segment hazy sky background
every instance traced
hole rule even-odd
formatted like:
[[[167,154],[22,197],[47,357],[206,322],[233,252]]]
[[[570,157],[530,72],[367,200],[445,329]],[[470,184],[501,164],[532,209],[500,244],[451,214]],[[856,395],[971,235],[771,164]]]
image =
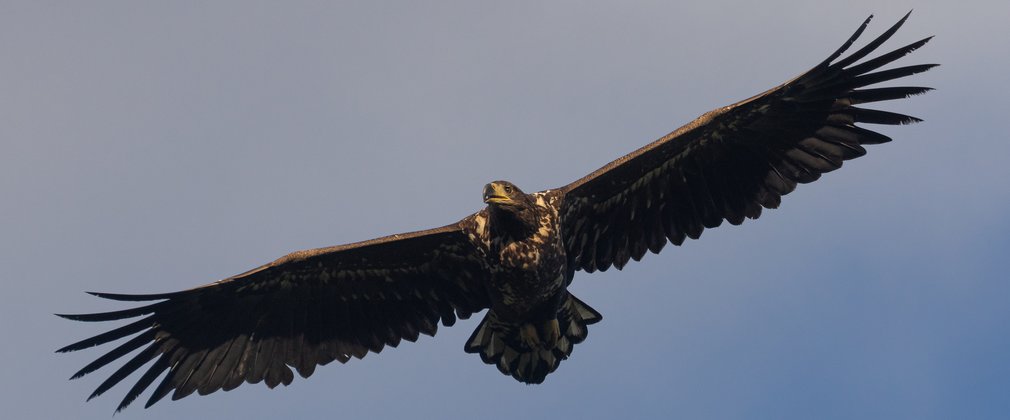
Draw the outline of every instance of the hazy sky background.
[[[1010,79],[1010,5],[1006,2],[877,1],[651,2],[313,2],[77,2],[5,1],[0,3],[0,334],[0,406],[6,419],[108,418],[136,375],[90,404],[83,400],[114,368],[69,383],[69,375],[112,347],[57,356],[54,349],[110,328],[58,319],[51,313],[105,311],[126,306],[84,295],[85,290],[143,293],[177,291],[238,273],[294,250],[337,244],[450,223],[481,207],[480,190],[488,180],[508,178],[529,192],[565,184],[709,111],[781,83],[825,58],[871,13],[878,15],[866,34],[873,37],[914,7],[913,17],[886,47],[892,49],[932,34],[937,39],[902,62],[944,64],[906,83],[938,87],[938,91],[884,107],[926,119],[919,125],[878,128],[897,139],[786,197],[781,208],[738,227],[725,226],[617,272],[577,276],[572,291],[605,315],[544,386],[523,386],[461,350],[479,316],[427,338],[343,365],[330,365],[288,387],[271,391],[261,384],[141,409],[137,404],[116,418],[315,418],[822,418],[1005,418],[1010,409],[1010,281],[1006,272],[1010,246],[1010,146],[1006,133]]]

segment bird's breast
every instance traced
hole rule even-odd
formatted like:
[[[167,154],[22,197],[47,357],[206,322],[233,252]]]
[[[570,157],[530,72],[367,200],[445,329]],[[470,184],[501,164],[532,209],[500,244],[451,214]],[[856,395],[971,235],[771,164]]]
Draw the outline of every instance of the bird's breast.
[[[539,199],[537,204],[543,206],[537,228],[529,237],[518,240],[499,238],[492,239],[492,257],[495,261],[493,284],[498,293],[499,303],[506,306],[519,317],[548,301],[565,285],[564,276],[567,260],[557,224],[557,213]]]

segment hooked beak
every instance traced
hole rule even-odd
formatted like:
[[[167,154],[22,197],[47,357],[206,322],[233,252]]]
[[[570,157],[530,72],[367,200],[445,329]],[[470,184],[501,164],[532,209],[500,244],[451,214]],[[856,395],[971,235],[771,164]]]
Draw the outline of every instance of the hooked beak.
[[[492,204],[503,204],[512,203],[513,201],[504,190],[502,185],[495,183],[490,183],[485,186],[483,196],[485,203]]]

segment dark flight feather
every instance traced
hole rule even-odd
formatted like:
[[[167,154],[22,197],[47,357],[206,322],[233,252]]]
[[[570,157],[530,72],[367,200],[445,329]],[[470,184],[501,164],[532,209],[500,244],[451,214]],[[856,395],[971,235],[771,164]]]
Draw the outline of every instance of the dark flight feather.
[[[61,348],[59,352],[79,350],[139,334],[85,366],[72,376],[77,379],[137,350],[142,349],[105,380],[88,398],[99,396],[150,361],[155,361],[128,391],[117,410],[125,408],[164,374],[145,406],[152,405],[170,393],[175,400],[197,392],[203,396],[221,389],[232,389],[242,382],[265,382],[269,388],[293,382],[293,366],[303,378],[311,375],[318,364],[364,357],[368,351],[379,353],[386,345],[397,345],[401,339],[416,340],[419,333],[435,335],[438,321],[455,322],[457,312],[467,315],[489,306],[482,286],[485,270],[461,228],[456,224],[441,228],[392,236],[348,245],[297,252],[243,274],[185,292],[143,295],[90,293],[98,297],[131,302],[162,300],[145,306],[110,312],[59,316],[80,321],[106,321],[146,316],[129,324]]]
[[[854,107],[858,104],[904,98],[926,92],[931,88],[906,86],[859,89],[867,86],[901,78],[929,70],[934,64],[914,65],[878,70],[928,43],[929,37],[856,64],[886,42],[905,22],[907,15],[855,53],[841,57],[867,27],[869,19],[836,51],[811,70],[782,85],[741,102],[705,114],[694,121],[560,189],[565,195],[560,211],[565,244],[570,266],[587,272],[604,271],[611,266],[622,268],[629,257],[638,261],[646,249],[657,253],[661,248],[651,233],[660,229],[671,242],[680,246],[685,237],[697,239],[705,228],[718,227],[724,219],[735,225],[759,216],[762,208],[776,208],[797,183],[808,183],[842,166],[842,161],[865,155],[864,145],[888,142],[891,138],[854,124],[907,124],[922,121],[918,118],[893,112]],[[622,227],[618,233],[606,232],[615,225]]]

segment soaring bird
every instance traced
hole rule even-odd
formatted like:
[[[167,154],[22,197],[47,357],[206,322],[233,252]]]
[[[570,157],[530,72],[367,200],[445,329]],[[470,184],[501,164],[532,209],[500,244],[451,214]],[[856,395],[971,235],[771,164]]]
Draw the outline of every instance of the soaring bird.
[[[150,362],[116,409],[124,409],[160,377],[145,406],[149,407],[171,393],[173,399],[235,388],[245,382],[275,386],[293,381],[292,367],[305,378],[319,365],[358,358],[428,334],[487,309],[463,349],[523,383],[541,383],[587,336],[587,326],[600,321],[601,315],[567,290],[577,271],[604,271],[661,251],[668,242],[679,245],[726,221],[736,225],[779,206],[781,198],[801,183],[808,183],[866,153],[865,145],[888,142],[890,138],[856,124],[906,124],[921,121],[915,117],[861,107],[867,103],[905,98],[932,90],[918,86],[867,87],[929,70],[934,63],[878,70],[928,43],[929,37],[862,62],[901,27],[907,16],[860,49],[840,59],[868,25],[870,17],[830,57],[794,79],[748,99],[715,110],[563,187],[528,194],[508,181],[492,181],[482,188],[483,208],[460,221],[441,227],[326,248],[298,251],[238,275],[185,291],[140,295],[97,293],[92,295],[119,301],[148,302],[142,306],[110,312],[59,316],[78,321],[110,321],[139,318],[123,326],[61,348],[59,352],[75,351],[132,337],[72,375],[77,379],[137,350],[88,397],[99,396]]]

